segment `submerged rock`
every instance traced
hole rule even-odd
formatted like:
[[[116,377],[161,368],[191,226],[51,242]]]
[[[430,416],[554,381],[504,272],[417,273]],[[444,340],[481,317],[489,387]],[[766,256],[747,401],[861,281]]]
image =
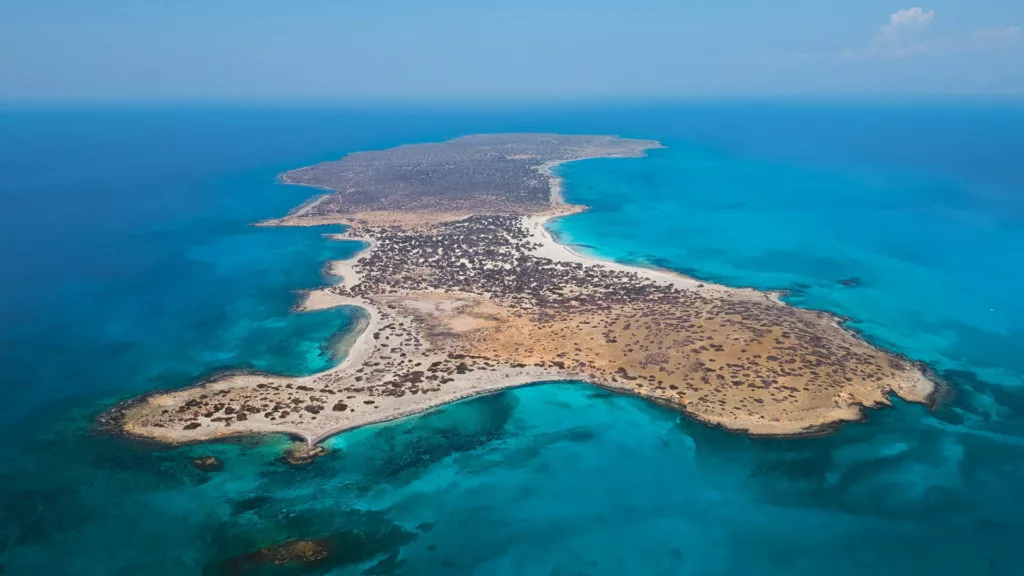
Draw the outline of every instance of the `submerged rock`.
[[[861,285],[861,277],[851,277],[844,279],[838,280],[837,283],[843,286],[848,287],[853,287]]]
[[[255,551],[247,547],[252,541],[249,534],[234,534],[235,539],[240,536],[245,544],[236,546],[242,542],[214,541],[214,547],[226,555],[212,558],[203,573],[211,575],[274,574],[314,574],[339,573],[338,569],[354,566],[375,559],[379,561],[362,574],[394,574],[401,565],[399,554],[401,547],[416,539],[416,534],[406,530],[380,512],[360,510],[350,510],[331,515],[332,521],[347,527],[335,532],[310,534],[280,542],[267,544]],[[248,551],[237,554],[239,549]]]
[[[300,565],[308,565],[322,561],[328,557],[331,552],[329,542],[322,539],[315,540],[294,540],[266,547],[251,553],[232,558],[226,562],[224,572],[232,574],[249,573],[267,566]]]
[[[306,443],[295,443],[288,449],[284,453],[280,460],[285,463],[293,466],[300,465],[307,465],[328,452],[327,448],[321,445],[310,445]]]
[[[224,462],[219,458],[212,456],[201,456],[191,460],[191,465],[200,470],[206,472],[221,472],[224,468]]]
[[[234,516],[261,509],[273,502],[273,498],[270,495],[261,494],[234,501],[230,504],[231,514]]]

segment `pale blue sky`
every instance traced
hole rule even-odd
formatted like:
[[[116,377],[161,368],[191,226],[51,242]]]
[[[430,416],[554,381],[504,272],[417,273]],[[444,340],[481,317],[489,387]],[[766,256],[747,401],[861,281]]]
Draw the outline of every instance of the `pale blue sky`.
[[[852,0],[834,3],[820,0],[523,0],[494,2],[485,0],[334,0],[0,0],[0,100],[363,100],[367,99],[704,97],[1011,94],[1024,95],[1024,0]]]

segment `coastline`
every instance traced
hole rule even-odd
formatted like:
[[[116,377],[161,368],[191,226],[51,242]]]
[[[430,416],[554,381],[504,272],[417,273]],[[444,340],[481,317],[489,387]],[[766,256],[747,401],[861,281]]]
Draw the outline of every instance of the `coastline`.
[[[597,256],[586,255],[569,245],[558,242],[547,226],[554,221],[587,211],[591,207],[584,205],[567,203],[564,196],[564,179],[553,172],[553,168],[576,160],[548,162],[536,168],[549,179],[550,193],[550,202],[554,209],[547,213],[524,217],[524,225],[530,232],[534,241],[542,244],[542,248],[535,253],[539,256],[549,258],[556,261],[575,262],[587,265],[601,265],[610,269],[636,273],[652,280],[668,282],[681,289],[705,289],[709,291],[724,291],[744,293],[768,299],[778,304],[790,306],[781,300],[781,292],[760,290],[750,287],[736,287],[700,280],[670,269],[643,264],[626,264]],[[658,143],[644,150],[659,149],[666,147]]]
[[[303,439],[309,448],[339,433],[365,426],[412,416],[457,401],[528,385],[571,380],[638,397],[673,408],[702,423],[753,436],[794,437],[826,433],[843,423],[864,420],[864,409],[890,404],[883,396],[864,402],[853,398],[831,407],[820,407],[803,415],[803,424],[797,425],[731,418],[718,418],[688,410],[686,403],[673,403],[624,381],[596,379],[586,371],[568,370],[560,361],[544,367],[543,362],[534,366],[518,365],[513,368],[482,370],[463,375],[445,391],[432,396],[417,395],[400,402],[389,399],[363,402],[371,407],[353,415],[354,408],[342,409],[343,415],[331,415],[332,425],[309,422],[246,421],[242,431],[226,422],[225,427],[213,430],[145,431],[127,424],[121,428],[125,434],[176,444],[198,442],[243,434],[280,433]],[[355,378],[376,358],[385,358],[375,342],[382,331],[402,320],[417,317],[396,315],[389,299],[383,300],[392,311],[384,312],[379,304],[351,293],[363,280],[363,273],[356,267],[376,253],[379,242],[370,236],[349,235],[350,230],[323,235],[334,240],[362,240],[364,247],[347,259],[325,262],[325,273],[335,278],[336,282],[305,292],[294,308],[298,312],[349,306],[361,308],[368,317],[360,332],[353,338],[343,361],[325,371],[305,378],[289,378],[266,375],[236,375],[170,393],[147,396],[138,400],[152,403],[157,399],[173,403],[191,396],[223,395],[240,389],[275,387],[315,390],[319,382]],[[769,302],[794,310],[774,293],[703,282],[671,270],[619,263],[585,255],[557,241],[545,226],[554,219],[582,212],[588,207],[565,203],[562,180],[551,168],[586,157],[542,163],[535,168],[548,179],[549,209],[517,218],[531,246],[527,253],[536,258],[618,273],[632,278],[712,298]],[[892,381],[891,392],[909,401],[927,404],[937,396],[937,384],[921,375],[902,381]],[[327,195],[308,201],[284,218],[258,223],[267,226],[314,225],[344,223],[352,218],[314,218],[295,220]],[[456,295],[455,308],[480,306],[477,294]],[[809,311],[836,327],[842,324],[828,314]],[[657,142],[628,157],[643,156],[649,148],[663,147]],[[446,360],[444,355],[434,355],[434,365]],[[290,181],[282,175],[281,182],[298,185],[309,185]],[[856,340],[856,335],[844,328],[846,336]],[[416,306],[441,306],[429,301]]]

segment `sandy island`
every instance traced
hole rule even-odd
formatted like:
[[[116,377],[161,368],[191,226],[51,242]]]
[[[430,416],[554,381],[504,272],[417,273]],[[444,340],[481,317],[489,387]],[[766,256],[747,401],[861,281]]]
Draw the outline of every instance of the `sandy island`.
[[[464,398],[543,381],[580,380],[661,403],[709,424],[754,435],[790,436],[823,433],[839,423],[862,420],[865,408],[890,405],[890,393],[912,402],[930,403],[937,387],[912,362],[868,345],[828,314],[789,307],[770,294],[702,282],[671,271],[592,259],[554,241],[544,223],[586,208],[563,203],[560,180],[550,170],[561,163],[588,158],[641,156],[658,142],[610,137],[513,134],[472,136],[447,142],[363,153],[282,174],[283,182],[332,190],[268,225],[347,224],[348,230],[331,238],[363,240],[367,247],[351,259],[329,263],[327,270],[339,283],[307,292],[297,309],[307,311],[354,305],[367,311],[363,326],[340,365],[301,379],[262,374],[232,374],[177,391],[153,393],[119,405],[101,417],[100,425],[131,436],[175,444],[210,440],[238,434],[283,433],[306,441],[294,459],[304,462],[320,453],[316,444],[341,431],[417,413]]]

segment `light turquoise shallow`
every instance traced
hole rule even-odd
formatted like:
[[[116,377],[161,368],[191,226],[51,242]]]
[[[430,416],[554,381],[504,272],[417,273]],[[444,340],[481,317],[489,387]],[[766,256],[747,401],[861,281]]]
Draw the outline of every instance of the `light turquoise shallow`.
[[[0,412],[7,438],[0,450],[0,562],[6,574],[231,574],[231,557],[290,538],[328,538],[337,553],[320,566],[267,566],[265,574],[653,575],[658,574],[1024,574],[1019,546],[1024,530],[1024,309],[1016,297],[1024,272],[1024,109],[990,103],[882,106],[737,104],[717,105],[491,109],[22,111],[1,113],[0,168],[0,239],[6,248],[0,281]],[[952,384],[956,394],[936,412],[901,403],[824,439],[756,440],[706,427],[662,408],[576,382],[540,385],[450,405],[414,418],[353,431],[328,440],[332,453],[303,469],[275,462],[287,440],[273,438],[159,450],[90,432],[91,417],[115,400],[153,389],[180,386],[218,370],[244,368],[300,374],[315,372],[335,361],[330,343],[350,325],[351,310],[293,315],[294,291],[319,285],[323,261],[351,254],[356,244],[327,242],[319,229],[254,229],[247,224],[283,213],[308,193],[273,183],[277,172],[355,151],[481,132],[538,130],[657,138],[668,146],[647,158],[586,161],[563,166],[568,199],[594,208],[553,224],[557,236],[599,256],[674,268],[707,280],[788,291],[790,303],[842,313],[870,340],[928,363]],[[202,453],[223,457],[227,469],[212,475],[191,468],[188,458]]]

